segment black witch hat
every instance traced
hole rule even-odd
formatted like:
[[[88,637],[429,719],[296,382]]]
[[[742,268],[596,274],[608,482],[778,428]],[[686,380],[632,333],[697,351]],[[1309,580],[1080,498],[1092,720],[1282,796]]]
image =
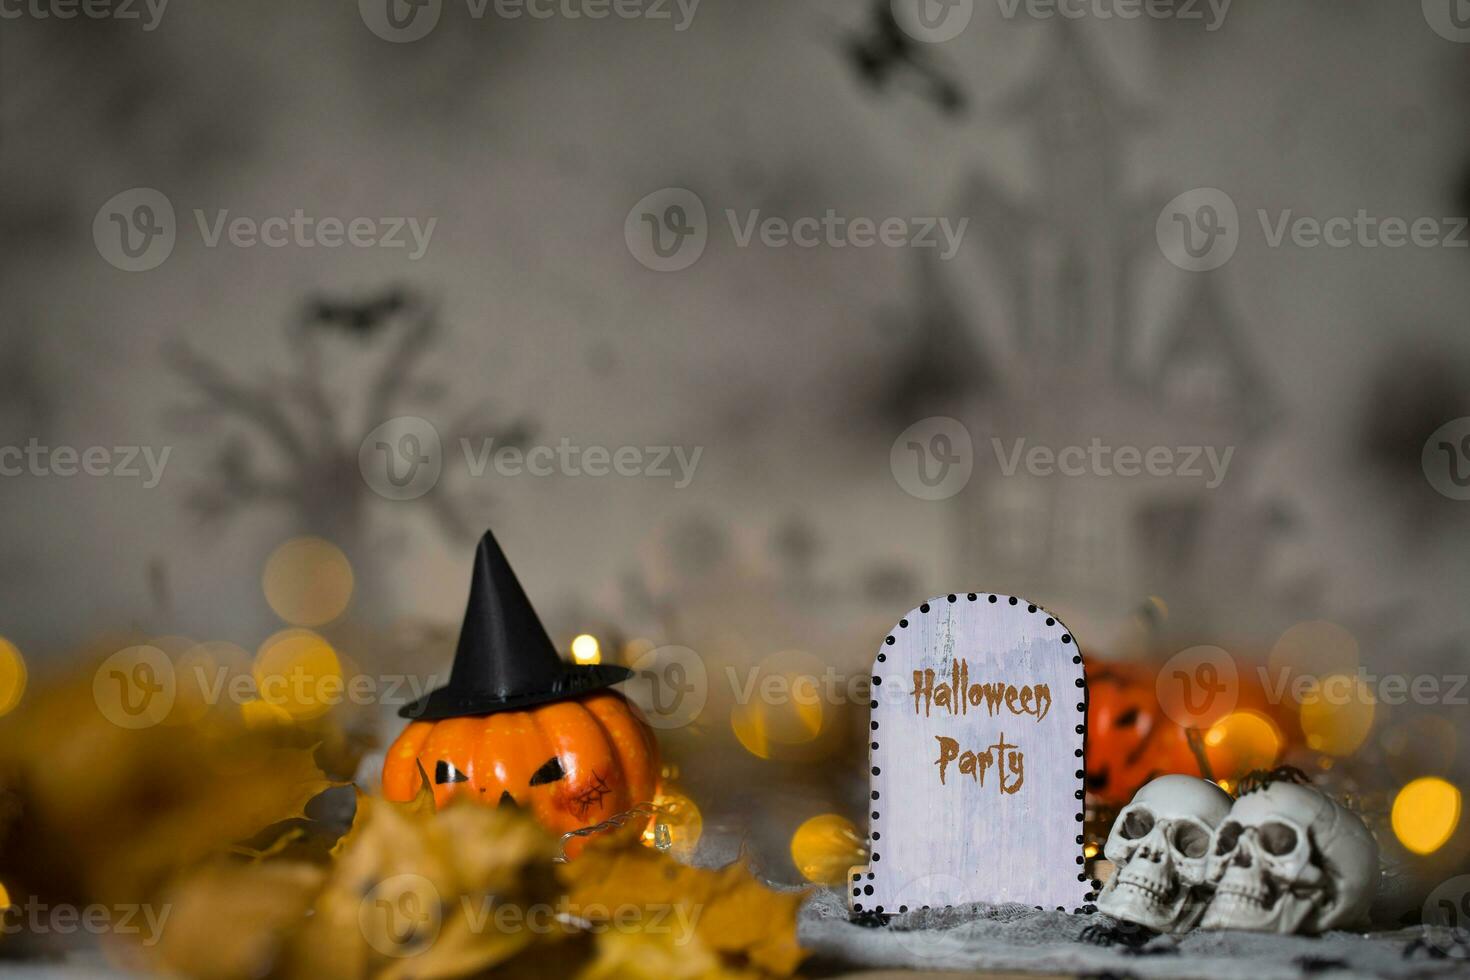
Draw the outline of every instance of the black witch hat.
[[[468,604],[448,684],[399,710],[400,717],[428,720],[490,714],[571,698],[624,681],[633,673],[625,667],[610,665],[581,666],[562,661],[491,532],[486,531],[477,549]]]

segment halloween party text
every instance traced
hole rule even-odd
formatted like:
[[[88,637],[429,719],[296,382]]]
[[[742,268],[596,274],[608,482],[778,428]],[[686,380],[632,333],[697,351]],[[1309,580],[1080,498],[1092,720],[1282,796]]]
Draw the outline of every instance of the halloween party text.
[[[955,659],[946,675],[931,669],[914,670],[914,714],[931,717],[935,711],[961,716],[983,711],[993,717],[1007,713],[1018,717],[1029,716],[1039,723],[1050,711],[1052,698],[1049,686],[1044,684],[1018,686],[1003,680],[979,680],[972,682],[968,660]],[[946,785],[952,762],[960,775],[969,777],[983,787],[989,774],[1001,795],[1012,795],[1019,791],[1025,780],[1025,754],[1001,732],[995,743],[985,746],[965,749],[956,738],[936,735],[938,756],[935,761],[941,785]]]

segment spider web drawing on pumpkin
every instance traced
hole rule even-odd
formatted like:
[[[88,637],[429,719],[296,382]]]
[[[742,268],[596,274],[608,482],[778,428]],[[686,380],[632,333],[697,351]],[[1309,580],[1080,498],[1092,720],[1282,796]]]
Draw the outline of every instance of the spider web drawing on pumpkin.
[[[585,817],[590,810],[601,805],[602,801],[611,791],[605,779],[594,770],[592,774],[593,784],[572,798],[572,804],[579,817]]]

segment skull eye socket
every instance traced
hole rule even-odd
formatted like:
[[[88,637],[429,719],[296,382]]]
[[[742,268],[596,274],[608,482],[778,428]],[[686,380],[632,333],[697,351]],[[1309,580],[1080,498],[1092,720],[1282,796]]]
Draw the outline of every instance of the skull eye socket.
[[[1262,846],[1267,853],[1276,856],[1288,854],[1296,849],[1298,837],[1296,830],[1287,824],[1273,821],[1262,825],[1258,831],[1258,836]]]
[[[1241,825],[1233,822],[1227,822],[1220,827],[1216,836],[1216,845],[1215,854],[1224,855],[1233,852],[1238,844],[1238,840],[1242,830]]]
[[[1151,812],[1143,808],[1136,808],[1129,811],[1123,819],[1121,833],[1124,838],[1132,840],[1146,836],[1154,827],[1154,818]]]
[[[1188,858],[1201,858],[1209,851],[1210,832],[1201,825],[1190,821],[1181,821],[1174,827],[1172,843],[1176,851]]]

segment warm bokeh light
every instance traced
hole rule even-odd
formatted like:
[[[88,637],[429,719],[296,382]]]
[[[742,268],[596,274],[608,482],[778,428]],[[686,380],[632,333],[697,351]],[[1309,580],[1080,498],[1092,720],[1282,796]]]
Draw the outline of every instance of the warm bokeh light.
[[[284,711],[291,719],[302,721],[318,717],[343,700],[344,684],[340,660],[331,645],[317,633],[302,629],[288,629],[275,634],[262,644],[257,654],[252,670],[259,700]]]
[[[1305,691],[1300,707],[1300,722],[1308,747],[1316,751],[1339,757],[1352,754],[1360,747],[1371,731],[1376,711],[1376,700],[1372,691],[1359,675],[1328,675],[1316,681]]]
[[[1219,720],[1205,733],[1204,740],[1212,762],[1217,768],[1215,775],[1227,779],[1258,769],[1270,769],[1275,766],[1283,748],[1283,736],[1273,720],[1255,711],[1242,710],[1234,712]]]
[[[6,886],[0,881],[0,911],[10,908],[13,902]]]
[[[653,803],[661,809],[657,822],[665,825],[669,832],[671,846],[668,853],[680,860],[691,859],[702,834],[703,824],[701,811],[690,798],[674,789],[658,793]],[[642,843],[653,847],[657,840],[655,826],[651,823],[642,836]]]
[[[832,885],[843,883],[853,867],[867,863],[867,850],[853,823],[839,814],[822,814],[809,819],[798,827],[792,837],[790,848],[792,860],[804,878],[814,883]]]
[[[744,748],[759,759],[809,760],[811,745],[822,732],[827,713],[824,706],[823,665],[809,654],[792,651],[765,657],[755,668],[743,693],[749,699],[734,706],[731,713],[732,730]]]
[[[0,716],[4,716],[15,709],[23,697],[27,684],[28,674],[25,662],[18,648],[7,640],[0,636]]]
[[[219,705],[235,703],[242,688],[240,678],[250,676],[252,659],[249,653],[235,644],[216,640],[192,645],[175,657],[176,695],[173,707],[165,723],[172,725],[185,725],[197,723]]]
[[[1391,821],[1395,835],[1405,848],[1416,854],[1425,855],[1435,852],[1447,842],[1457,829],[1461,812],[1461,793],[1457,787],[1438,777],[1424,777],[1410,782],[1399,791],[1392,804]]]
[[[267,601],[278,616],[292,625],[308,627],[322,626],[340,616],[350,601],[354,586],[354,576],[348,559],[336,546],[320,538],[302,537],[287,541],[277,548],[267,561],[262,578],[262,584]]]
[[[573,640],[571,646],[572,657],[577,664],[586,665],[593,665],[601,663],[602,659],[601,647],[596,637],[586,633],[576,636]]]
[[[783,747],[796,746],[811,742],[821,732],[823,709],[820,703],[802,704],[790,703],[780,704],[763,702],[757,698],[732,710],[731,721],[732,729],[740,743],[752,754],[763,759],[779,758],[787,754],[780,751]],[[794,675],[787,680],[797,680]]]
[[[241,718],[250,730],[264,730],[291,725],[295,719],[284,708],[261,699],[247,700],[240,705]]]
[[[765,712],[756,702],[743,705],[736,705],[731,712],[731,727],[737,739],[746,750],[758,758],[770,760],[771,756],[771,745],[766,732]]]

